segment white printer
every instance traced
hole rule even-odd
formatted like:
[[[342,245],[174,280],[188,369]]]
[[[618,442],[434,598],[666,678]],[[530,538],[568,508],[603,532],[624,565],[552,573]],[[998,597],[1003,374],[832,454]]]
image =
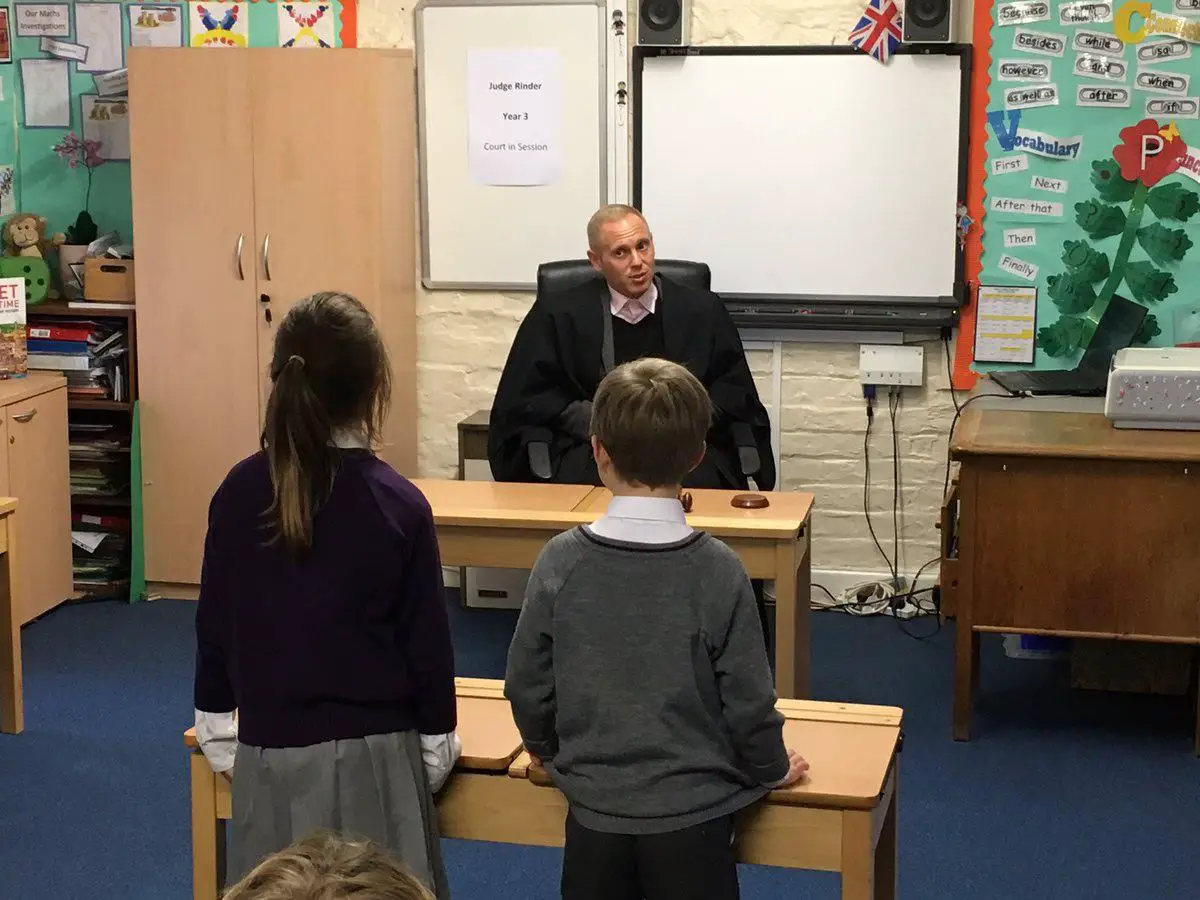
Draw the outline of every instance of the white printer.
[[[1108,379],[1105,401],[1105,414],[1116,428],[1184,430],[1200,430],[1200,347],[1177,347],[1155,348],[1138,347],[1121,349],[1114,355]]]

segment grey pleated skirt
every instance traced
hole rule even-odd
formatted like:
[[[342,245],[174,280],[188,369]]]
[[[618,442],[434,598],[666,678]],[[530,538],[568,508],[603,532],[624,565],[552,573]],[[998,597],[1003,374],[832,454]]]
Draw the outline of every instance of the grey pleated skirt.
[[[232,818],[228,849],[227,885],[235,884],[267,856],[318,829],[329,830],[351,839],[368,840],[390,851],[441,900],[449,900],[450,895],[442,861],[435,805],[422,760],[419,734],[409,731],[293,748],[267,749],[238,744],[232,788]]]

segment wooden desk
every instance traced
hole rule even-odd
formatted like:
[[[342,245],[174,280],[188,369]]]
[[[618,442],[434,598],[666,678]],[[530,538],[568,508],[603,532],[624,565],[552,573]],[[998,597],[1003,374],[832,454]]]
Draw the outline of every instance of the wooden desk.
[[[17,499],[0,497],[0,629],[4,630],[0,642],[0,733],[19,734],[24,728],[21,644],[19,605],[16,596],[18,583],[15,560]]]
[[[786,715],[785,740],[812,763],[808,781],[776,792],[741,815],[736,826],[738,859],[746,863],[841,872],[843,900],[894,900],[896,894],[897,758],[902,712],[899,708],[782,700],[778,707]],[[498,680],[457,679],[462,760],[437,798],[441,833],[444,837],[538,846],[562,846],[566,803],[560,792],[545,784],[544,772],[531,771]],[[231,817],[231,783],[223,776],[213,774],[189,730],[184,734],[191,765],[194,900],[216,900],[221,885],[225,821]]]
[[[1118,430],[1100,414],[1043,412],[972,407],[964,411],[950,451],[962,463],[956,497],[949,498],[951,510],[957,502],[956,667],[953,734],[957,740],[969,740],[972,695],[977,688],[980,632],[1005,632],[1187,644],[1200,644],[1200,562],[1195,537],[1200,531],[1200,433]],[[1195,746],[1200,755],[1200,717]]]
[[[594,521],[603,513],[611,496],[606,489],[572,485],[499,483],[417,478],[413,483],[425,494],[433,510],[443,565],[530,569],[547,540],[569,528]],[[769,492],[770,506],[761,510],[739,510],[729,505],[735,491],[693,490],[694,508],[687,521],[719,537],[738,553],[751,578],[775,579],[776,587],[776,687],[780,697],[805,698],[810,693],[810,654],[811,512],[814,495],[806,493]]]

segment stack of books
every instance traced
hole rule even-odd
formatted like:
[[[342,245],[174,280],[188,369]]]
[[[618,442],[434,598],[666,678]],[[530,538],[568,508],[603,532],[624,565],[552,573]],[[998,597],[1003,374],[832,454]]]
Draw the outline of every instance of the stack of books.
[[[129,483],[131,441],[127,425],[101,421],[87,422],[71,421],[69,425],[69,447],[71,490],[75,504],[72,528],[74,579],[77,589],[94,596],[117,594],[128,588],[130,568],[130,515],[125,509],[107,507],[107,501],[125,496]]]
[[[73,557],[73,578],[76,589],[93,596],[119,595],[128,590],[130,576],[129,555],[130,519],[128,515],[94,515],[76,512],[73,516],[72,527]]]
[[[62,371],[68,382],[68,397],[83,400],[108,400],[125,403],[129,397],[128,378],[128,342],[125,328],[115,323],[103,324],[92,321],[56,319],[40,319],[31,315],[27,330],[28,369]]]

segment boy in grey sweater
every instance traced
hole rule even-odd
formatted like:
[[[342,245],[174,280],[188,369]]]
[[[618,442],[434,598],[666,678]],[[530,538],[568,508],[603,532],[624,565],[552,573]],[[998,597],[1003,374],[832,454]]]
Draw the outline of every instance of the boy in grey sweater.
[[[705,389],[687,369],[664,360],[644,359],[615,368],[598,387],[592,414],[593,448],[601,478],[614,495],[606,514],[593,525],[568,531],[549,542],[536,562],[508,656],[505,690],[527,750],[547,771],[569,801],[562,879],[563,900],[735,900],[739,889],[732,845],[733,814],[777,787],[799,781],[809,765],[786,748],[754,595],[741,561],[725,544],[688,526],[678,496],[683,478],[703,459],[712,408]]]

